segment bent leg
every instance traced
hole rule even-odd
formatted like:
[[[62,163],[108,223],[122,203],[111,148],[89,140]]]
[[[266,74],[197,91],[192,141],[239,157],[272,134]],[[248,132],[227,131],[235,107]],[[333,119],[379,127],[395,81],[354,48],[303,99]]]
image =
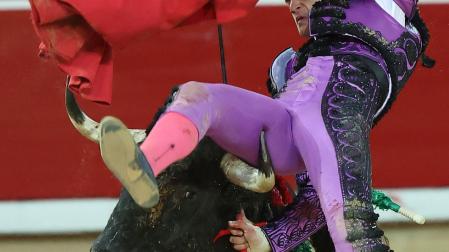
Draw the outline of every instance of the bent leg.
[[[229,85],[196,83],[183,84],[178,92],[174,94],[173,102],[167,107],[165,114],[161,117],[161,121],[166,119],[171,114],[177,114],[186,119],[182,127],[178,127],[177,131],[181,131],[185,128],[189,128],[189,123],[195,126],[198,133],[198,138],[191,138],[200,140],[206,135],[210,137],[225,150],[238,156],[252,165],[257,165],[259,149],[259,137],[261,130],[265,131],[267,146],[277,173],[293,173],[303,166],[294,143],[292,136],[290,115],[282,104],[270,98],[253,92]],[[159,167],[157,174],[168,165],[186,156],[188,152],[184,151],[181,155],[172,155],[176,150],[169,146],[177,146],[180,138],[165,130],[161,130],[157,122],[142,146],[151,166]],[[162,136],[167,146],[161,148],[160,141],[155,141],[158,131],[164,132]],[[196,143],[190,147],[193,150]]]
[[[218,145],[255,166],[257,164],[260,145],[259,138],[261,131],[265,131],[265,138],[274,168],[280,173],[284,172],[295,172],[303,165],[295,146],[292,135],[290,115],[282,104],[272,99],[259,94],[235,87],[221,84],[188,83],[180,87],[179,91],[174,96],[173,101],[168,107],[166,112],[153,127],[141,148],[137,146],[127,128],[119,119],[111,117],[105,117],[100,124],[100,151],[104,162],[109,169],[121,182],[130,193],[136,203],[145,208],[153,207],[159,201],[159,193],[155,176],[172,163],[185,157],[194,149],[200,139],[206,135],[210,136]]]
[[[320,57],[310,58],[308,63],[310,71],[320,71],[311,74],[317,76],[315,93],[309,100],[296,104],[293,119],[295,138],[305,162],[311,180],[320,198],[321,206],[326,217],[327,224],[337,252],[358,251],[388,251],[388,247],[382,244],[381,239],[383,232],[376,227],[377,216],[374,212],[371,202],[371,169],[369,145],[368,139],[375,111],[379,105],[379,84],[371,72],[360,66],[359,62],[351,56],[344,55],[332,57]]]

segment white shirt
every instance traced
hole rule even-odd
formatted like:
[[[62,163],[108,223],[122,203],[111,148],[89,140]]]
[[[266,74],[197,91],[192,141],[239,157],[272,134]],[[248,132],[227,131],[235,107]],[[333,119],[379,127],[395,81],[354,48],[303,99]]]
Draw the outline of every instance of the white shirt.
[[[395,1],[391,0],[375,0],[378,5],[391,16],[396,20],[404,27],[405,27],[405,14],[401,8],[397,5]]]

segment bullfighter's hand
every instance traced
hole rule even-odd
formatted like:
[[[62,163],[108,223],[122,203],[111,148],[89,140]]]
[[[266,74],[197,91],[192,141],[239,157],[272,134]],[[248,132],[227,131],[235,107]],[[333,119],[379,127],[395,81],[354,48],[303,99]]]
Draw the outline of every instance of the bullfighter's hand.
[[[233,221],[229,221],[229,227],[231,234],[230,241],[233,245],[233,249],[240,251],[246,249],[247,252],[270,252],[271,248],[266,237],[260,227],[253,225],[253,223],[247,219],[243,211],[237,216],[237,220]]]

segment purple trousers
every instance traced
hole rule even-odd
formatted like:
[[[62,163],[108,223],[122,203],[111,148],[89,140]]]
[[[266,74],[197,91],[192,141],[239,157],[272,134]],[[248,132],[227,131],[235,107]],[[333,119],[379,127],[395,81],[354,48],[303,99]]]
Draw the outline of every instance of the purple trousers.
[[[310,177],[311,182],[319,197],[321,207],[324,213],[330,234],[338,252],[354,251],[351,242],[346,240],[348,234],[343,212],[344,206],[344,197],[342,193],[339,162],[337,160],[337,145],[329,133],[329,124],[325,122],[330,118],[323,118],[323,100],[327,100],[325,92],[328,87],[333,74],[338,78],[340,73],[335,73],[336,60],[334,56],[309,57],[306,66],[289,78],[286,88],[276,100],[253,92],[229,85],[215,84],[187,83],[181,86],[172,103],[167,110],[180,113],[193,121],[197,127],[201,138],[206,135],[210,137],[225,150],[238,156],[254,166],[257,162],[259,147],[259,135],[261,131],[265,131],[268,150],[271,156],[275,173],[283,175],[300,173],[306,169]],[[347,86],[356,90],[360,88],[348,82]],[[270,241],[274,251],[279,251],[274,243]]]

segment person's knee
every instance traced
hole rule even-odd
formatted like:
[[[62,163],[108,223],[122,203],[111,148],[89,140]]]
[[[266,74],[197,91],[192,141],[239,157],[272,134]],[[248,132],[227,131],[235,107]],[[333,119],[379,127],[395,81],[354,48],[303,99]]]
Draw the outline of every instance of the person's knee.
[[[208,100],[209,96],[208,88],[206,83],[203,83],[194,81],[190,81],[181,85],[177,94],[175,95],[174,100],[174,104],[185,104],[183,105],[198,103],[203,102]]]

